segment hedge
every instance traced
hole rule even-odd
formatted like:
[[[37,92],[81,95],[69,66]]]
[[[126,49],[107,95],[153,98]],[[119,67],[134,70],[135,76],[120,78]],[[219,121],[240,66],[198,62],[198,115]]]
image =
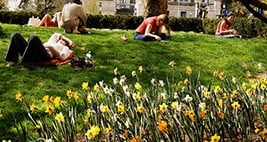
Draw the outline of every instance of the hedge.
[[[112,29],[121,29],[132,30],[136,29],[139,24],[143,21],[143,16],[115,15],[88,15],[87,22],[87,28]],[[183,31],[187,32],[189,31],[208,34],[214,34],[215,32],[216,26],[220,19],[210,19],[188,18],[184,18],[170,17],[170,28],[174,31]],[[232,26],[234,28],[242,35],[246,35],[254,37],[267,37],[267,27],[265,23],[258,19],[254,18],[255,19],[241,18],[236,18]],[[19,12],[4,11],[0,11],[0,22],[4,23],[17,24],[23,25],[27,23],[29,18],[33,16],[38,17],[36,16],[43,17],[37,13],[19,11]]]

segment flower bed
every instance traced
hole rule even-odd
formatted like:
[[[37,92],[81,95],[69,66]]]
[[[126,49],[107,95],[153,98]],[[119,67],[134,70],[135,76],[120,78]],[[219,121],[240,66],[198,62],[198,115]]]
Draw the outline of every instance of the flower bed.
[[[39,104],[35,103],[27,102],[26,96],[18,92],[16,95],[17,102],[26,104],[28,111],[27,118],[34,129],[25,129],[25,123],[18,124],[18,130],[26,132],[19,138],[35,140],[39,139],[59,141],[130,141],[134,142],[143,141],[218,141],[222,140],[229,141],[267,141],[267,100],[266,89],[267,79],[263,78],[254,82],[241,83],[234,78],[229,79],[223,72],[218,71],[214,71],[213,76],[221,80],[221,84],[212,84],[208,86],[201,84],[200,73],[194,73],[191,67],[187,66],[184,73],[174,74],[171,77],[164,80],[153,78],[151,80],[151,85],[147,87],[143,86],[140,78],[144,67],[140,66],[137,71],[133,71],[130,77],[136,78],[136,82],[131,83],[127,82],[127,76],[120,74],[118,68],[114,68],[114,75],[113,84],[108,84],[101,80],[92,87],[89,87],[88,82],[83,82],[81,89],[77,91],[67,90],[65,97],[45,95]],[[175,62],[169,62],[170,69],[175,68]]]

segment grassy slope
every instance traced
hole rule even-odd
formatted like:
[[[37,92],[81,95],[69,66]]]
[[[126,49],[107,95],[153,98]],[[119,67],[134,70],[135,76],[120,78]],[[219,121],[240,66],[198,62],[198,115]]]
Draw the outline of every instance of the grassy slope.
[[[9,37],[12,32],[16,31],[20,32],[27,38],[31,34],[37,34],[45,42],[53,32],[62,32],[62,30],[57,28],[44,28],[22,27],[18,25],[13,25],[1,24],[8,37],[0,39],[0,72],[1,76],[0,89],[0,114],[4,114],[0,121],[0,139],[7,138],[13,133],[8,130],[13,126],[14,121],[13,117],[21,115],[17,110],[18,107],[15,101],[15,95],[19,90],[26,99],[33,100],[41,99],[45,95],[64,96],[67,89],[75,90],[80,89],[83,81],[88,81],[91,86],[101,80],[108,82],[112,82],[114,68],[118,66],[120,74],[126,74],[129,81],[132,81],[131,72],[137,69],[141,64],[145,70],[141,79],[143,84],[148,84],[152,77],[156,77],[163,80],[172,74],[167,64],[173,60],[176,62],[175,72],[179,73],[184,71],[186,66],[190,65],[193,69],[194,74],[201,69],[201,78],[206,83],[212,82],[211,77],[214,70],[224,71],[228,75],[237,77],[239,79],[243,79],[246,71],[257,72],[257,64],[260,63],[267,67],[267,61],[265,57],[267,50],[266,51],[267,40],[263,39],[251,39],[247,40],[239,39],[222,39],[216,38],[212,35],[206,35],[202,34],[177,32],[172,38],[170,42],[159,43],[155,42],[141,42],[133,40],[133,31],[90,30],[93,35],[81,35],[67,34],[65,35],[77,43],[77,47],[75,50],[75,56],[80,57],[84,56],[91,49],[93,56],[97,63],[97,67],[90,71],[75,71],[68,65],[60,66],[56,68],[40,68],[30,71],[21,71],[19,67],[14,67],[6,68],[4,58],[9,42]],[[121,35],[126,35],[130,38],[126,42],[119,39]],[[22,117],[17,117],[18,120]]]

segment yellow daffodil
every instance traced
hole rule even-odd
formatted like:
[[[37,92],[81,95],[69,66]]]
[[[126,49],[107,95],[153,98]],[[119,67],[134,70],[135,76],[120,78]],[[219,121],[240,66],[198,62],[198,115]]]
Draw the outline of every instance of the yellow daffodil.
[[[53,102],[55,106],[55,107],[59,107],[61,102],[61,97],[56,97]]]
[[[203,96],[207,99],[211,98],[210,97],[210,92],[206,91],[203,93]]]
[[[55,119],[59,122],[64,122],[64,117],[61,111],[60,113],[56,114]]]
[[[223,100],[222,99],[218,99],[217,101],[220,108],[222,108],[223,104]]]
[[[49,96],[47,95],[45,95],[42,100],[43,100],[44,103],[47,103],[49,100]]]
[[[250,88],[246,90],[246,93],[248,96],[252,96],[253,92],[254,91]]]
[[[46,109],[46,111],[45,112],[51,115],[54,111],[54,107],[51,105],[49,105]]]
[[[86,134],[85,134],[90,141],[92,139],[100,133],[100,128],[97,126],[93,126],[88,130],[87,130]]]
[[[141,97],[140,92],[135,93],[133,95],[133,99],[137,101],[140,101],[141,99]]]
[[[245,76],[245,77],[250,78],[252,77],[252,75],[250,71],[246,71]]]
[[[108,128],[105,128],[105,133],[106,135],[110,135],[110,134],[112,130],[109,126]]]
[[[143,67],[141,66],[140,67],[139,65],[138,70],[141,74],[143,71]]]
[[[215,135],[211,136],[211,142],[219,142],[220,140],[220,135],[219,137],[216,133]]]
[[[186,72],[189,76],[190,75],[192,74],[192,70],[191,66],[186,66]]]
[[[179,105],[177,101],[173,102],[171,104],[172,109],[177,110],[179,109]]]
[[[236,101],[231,104],[231,105],[234,110],[238,109],[239,107],[240,109],[240,104]]]
[[[169,107],[164,103],[160,105],[160,111],[164,113],[165,112],[167,111],[167,107]]]
[[[41,129],[41,127],[38,123],[36,126],[35,124],[35,129],[37,130]]]
[[[266,85],[265,84],[261,84],[260,87],[261,90],[265,90],[266,89]]]
[[[18,92],[15,97],[16,101],[18,102],[22,102],[22,94],[19,92]]]
[[[157,127],[158,127],[159,131],[163,132],[167,132],[168,131],[168,127],[166,126],[168,126],[167,122],[162,120],[163,121],[160,121]]]
[[[79,92],[74,92],[73,94],[73,98],[76,100],[79,98],[78,93]]]
[[[266,140],[267,140],[267,128],[264,128],[260,133],[262,137]]]
[[[254,82],[256,83],[252,84],[252,88],[255,90],[256,90],[259,84],[257,83],[259,82]]]
[[[100,88],[98,84],[95,84],[93,88],[95,92],[99,92],[100,90]]]
[[[213,76],[216,77],[217,77],[219,73],[216,69],[214,72],[213,70]]]
[[[225,78],[224,72],[220,72],[218,76],[220,80],[224,80]]]
[[[89,89],[88,82],[83,82],[82,85],[82,89],[84,90],[88,90]]]
[[[69,100],[70,99],[71,99],[73,95],[71,90],[67,90],[66,94]]]
[[[124,114],[125,112],[125,106],[122,104],[120,104],[116,107],[118,108],[118,112],[121,114]]]
[[[188,79],[186,79],[188,78],[184,79],[183,83],[186,85],[189,85],[190,83]]]
[[[221,90],[220,86],[215,86],[214,91],[217,95]]]
[[[31,112],[33,112],[35,109],[36,107],[33,103],[30,107]]]
[[[137,107],[137,111],[138,113],[142,113],[143,111],[143,107],[144,106],[140,105]]]
[[[106,113],[104,112],[109,112],[109,109],[107,105],[105,105],[101,104],[100,107],[100,111]]]
[[[142,87],[137,81],[135,84],[135,89],[137,90],[141,90],[142,88]]]
[[[231,97],[233,98],[238,97],[238,91],[237,90],[233,90],[231,93]]]
[[[260,131],[261,130],[257,128],[254,130],[255,134],[258,134]]]
[[[87,103],[90,103],[88,104],[92,103],[92,97],[89,93],[87,96]]]
[[[190,110],[186,112],[187,115],[192,122],[195,122],[196,118],[195,114],[193,110]]]

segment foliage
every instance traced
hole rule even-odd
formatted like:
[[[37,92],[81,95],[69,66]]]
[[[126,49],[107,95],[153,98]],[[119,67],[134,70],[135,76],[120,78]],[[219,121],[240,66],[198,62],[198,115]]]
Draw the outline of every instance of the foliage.
[[[89,15],[91,14],[92,15],[97,15],[101,12],[100,9],[99,5],[98,0],[87,0],[85,1],[84,1],[82,5],[83,5],[85,13]]]
[[[33,2],[29,0],[21,0],[18,8],[20,8],[20,10],[33,12],[37,12],[43,15],[47,13],[54,13],[58,11],[61,11],[63,7],[65,0],[36,0]]]
[[[141,78],[144,67],[140,66],[130,74],[136,79],[132,82],[127,81],[126,75],[120,74],[119,69],[115,67],[114,72],[113,84],[107,84],[104,80],[97,83],[93,86],[88,86],[88,82],[83,82],[80,89],[77,91],[67,90],[65,97],[47,95],[43,97],[42,102],[29,102],[26,95],[18,93],[16,95],[16,102],[23,103],[28,107],[28,120],[32,120],[32,130],[21,128],[25,133],[24,140],[33,133],[37,133],[37,137],[32,137],[33,140],[40,139],[60,141],[84,141],[88,140],[93,141],[144,141],[212,141],[216,135],[218,139],[230,141],[263,141],[267,140],[267,87],[266,89],[267,81],[265,77],[253,83],[243,82],[243,83],[228,77],[223,72],[215,71],[213,75],[223,82],[221,84],[205,86],[201,84],[200,73],[194,72],[190,66],[187,66],[184,73],[176,73],[165,79],[157,78],[152,78],[149,88],[143,87]],[[176,63],[171,60],[169,69],[175,68]]]
[[[7,0],[0,0],[0,10],[7,10]]]

